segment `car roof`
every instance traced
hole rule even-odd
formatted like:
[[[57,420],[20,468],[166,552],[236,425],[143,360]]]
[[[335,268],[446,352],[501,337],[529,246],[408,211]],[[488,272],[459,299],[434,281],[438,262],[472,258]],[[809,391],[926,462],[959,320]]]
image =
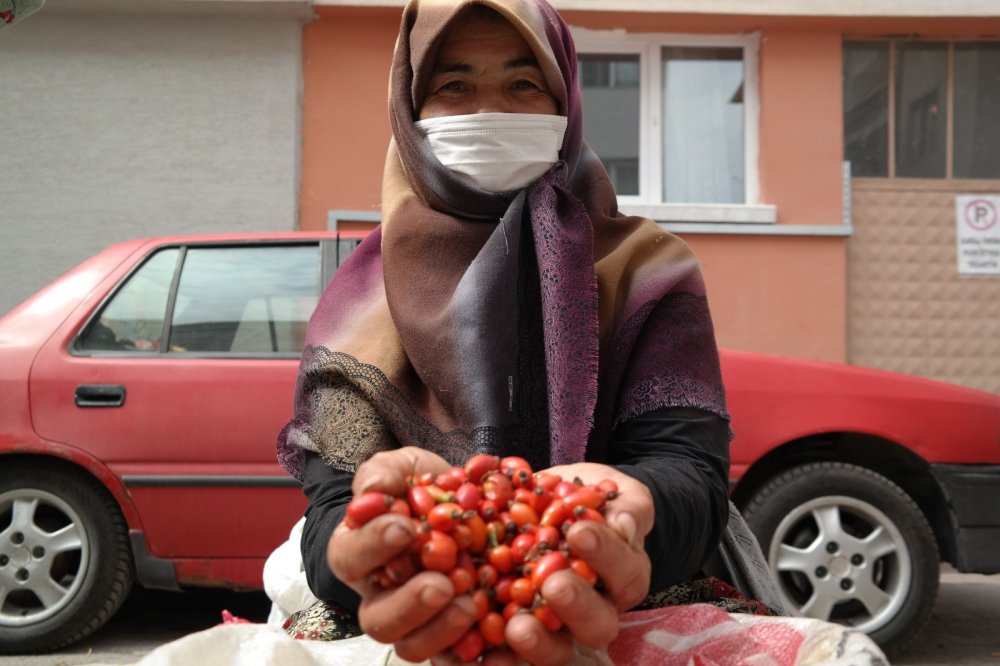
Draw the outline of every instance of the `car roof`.
[[[193,233],[153,236],[122,241],[118,244],[134,244],[138,246],[152,243],[156,244],[217,243],[255,241],[288,240],[321,240],[343,238],[363,238],[370,234],[372,230],[349,230],[335,231],[319,230],[315,231],[267,231],[245,232],[207,233]]]

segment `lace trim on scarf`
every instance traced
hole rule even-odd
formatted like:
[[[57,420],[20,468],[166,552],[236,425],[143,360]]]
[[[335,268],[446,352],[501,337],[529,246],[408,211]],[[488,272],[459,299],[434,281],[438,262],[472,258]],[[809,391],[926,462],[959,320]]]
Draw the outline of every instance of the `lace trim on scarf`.
[[[649,301],[627,320],[618,335],[609,365],[612,371],[623,372],[617,412],[614,416],[614,426],[647,412],[664,407],[688,407],[706,410],[725,419],[729,419],[709,311],[706,297],[686,292],[675,292],[655,301]]]
[[[454,465],[462,464],[474,452],[496,450],[503,437],[500,428],[485,426],[469,431],[458,430],[442,432],[410,406],[405,397],[376,366],[363,363],[348,354],[331,351],[324,347],[309,347],[304,351],[300,374],[302,381],[296,400],[305,400],[309,403],[297,405],[296,414],[303,415],[289,424],[279,440],[279,461],[294,476],[301,478],[303,456],[301,449],[316,451],[331,467],[352,472],[375,453],[412,444],[433,452]]]

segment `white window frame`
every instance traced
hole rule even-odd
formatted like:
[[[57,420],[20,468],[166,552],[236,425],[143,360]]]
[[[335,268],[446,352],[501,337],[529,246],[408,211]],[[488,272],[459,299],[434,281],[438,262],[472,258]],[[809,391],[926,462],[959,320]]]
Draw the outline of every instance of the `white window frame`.
[[[638,215],[665,222],[714,223],[776,223],[776,208],[759,202],[759,33],[725,34],[628,33],[623,30],[599,30],[571,27],[577,51],[582,54],[615,54],[638,55],[640,64],[639,155],[639,196],[619,195],[619,208],[627,214]],[[744,81],[744,204],[681,203],[667,203],[663,201],[661,116],[662,102],[662,48],[668,46],[713,47],[737,47],[743,49]]]

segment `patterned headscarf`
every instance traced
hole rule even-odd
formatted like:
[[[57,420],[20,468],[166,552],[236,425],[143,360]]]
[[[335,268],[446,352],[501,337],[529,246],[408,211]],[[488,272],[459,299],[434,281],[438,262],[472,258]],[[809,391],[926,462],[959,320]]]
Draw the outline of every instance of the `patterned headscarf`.
[[[351,471],[376,452],[404,445],[419,445],[458,465],[478,451],[526,457],[537,470],[555,464],[604,459],[613,427],[626,420],[661,407],[684,406],[706,409],[728,419],[712,325],[698,263],[684,243],[648,220],[621,215],[606,170],[583,140],[576,53],[568,27],[546,0],[410,0],[404,10],[391,70],[389,109],[393,134],[382,182],[382,223],[336,271],[310,322],[295,392],[294,418],[279,435],[278,458],[291,475],[301,478],[304,449],[317,452],[334,468]],[[531,47],[567,125],[559,163],[528,188],[505,196],[489,193],[461,180],[438,161],[414,124],[442,35],[465,8],[482,4],[509,20]]]

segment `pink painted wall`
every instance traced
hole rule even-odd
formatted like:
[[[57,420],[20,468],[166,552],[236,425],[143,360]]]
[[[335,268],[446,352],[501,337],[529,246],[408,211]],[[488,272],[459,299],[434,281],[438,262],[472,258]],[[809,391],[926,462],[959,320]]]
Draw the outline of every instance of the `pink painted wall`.
[[[762,36],[760,54],[760,186],[762,202],[777,205],[778,223],[835,225],[843,222],[842,170],[843,154],[841,37],[838,33],[779,29],[768,31]]]
[[[702,265],[719,346],[813,359],[841,361],[846,360],[846,245],[844,239],[800,236],[757,236],[699,235],[685,236]]]
[[[300,228],[304,230],[327,229],[327,210],[361,210],[375,212],[379,211],[381,178],[390,132],[387,111],[388,75],[395,38],[399,28],[400,10],[396,9],[319,9],[317,19],[305,26],[303,38],[304,80],[303,103],[300,214]]]

